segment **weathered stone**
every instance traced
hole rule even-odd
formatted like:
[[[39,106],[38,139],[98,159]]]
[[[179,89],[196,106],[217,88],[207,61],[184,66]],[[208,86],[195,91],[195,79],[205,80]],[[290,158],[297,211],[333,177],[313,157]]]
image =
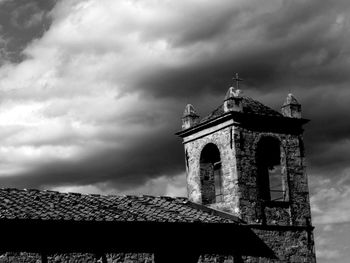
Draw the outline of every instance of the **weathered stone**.
[[[239,217],[254,228],[255,224],[264,227],[254,230],[262,241],[270,247],[276,255],[278,259],[259,259],[248,256],[241,258],[242,262],[315,262],[315,254],[313,250],[313,239],[307,177],[305,170],[304,148],[301,125],[296,122],[288,128],[284,128],[285,121],[294,121],[290,118],[301,118],[301,107],[293,96],[289,94],[282,108],[283,115],[279,119],[281,126],[272,122],[263,122],[271,117],[241,115],[245,110],[241,101],[242,97],[232,89],[230,89],[223,105],[223,111],[221,116],[217,111],[206,118],[196,126],[196,130],[187,134],[185,130],[180,136],[183,138],[186,155],[188,159],[187,170],[188,197],[191,201],[208,205],[213,208],[228,212]],[[202,178],[209,172],[200,159],[203,149],[209,144],[214,144],[220,152],[224,200],[215,203],[211,197],[208,201],[209,192],[213,195],[214,188],[210,181],[204,182]],[[270,169],[268,164],[258,160],[272,160],[270,156],[276,156],[278,150],[279,160],[274,162],[280,166],[280,175],[276,186],[272,186],[273,181],[269,175],[266,179],[262,179],[262,169]],[[263,141],[267,142],[271,141],[270,146],[265,149],[259,143]],[[260,124],[255,124],[250,118],[258,120]],[[272,148],[278,142],[279,148]],[[272,198],[277,196],[277,202]],[[245,103],[251,101],[246,98]],[[249,106],[251,111],[253,106]],[[233,112],[231,116],[227,114]],[[275,191],[272,187],[277,187]]]
[[[301,118],[301,106],[292,94],[290,92],[287,97],[281,109],[282,114],[286,117],[297,118]]]
[[[90,253],[62,253],[60,254],[51,254],[47,255],[47,262],[50,263],[102,263],[102,256]],[[154,263],[154,255],[150,253],[109,253],[105,255],[107,263]],[[9,252],[0,255],[0,263],[16,263],[20,262],[33,263],[37,263],[41,262],[41,254],[35,253],[28,253],[24,252],[18,253],[13,253]]]

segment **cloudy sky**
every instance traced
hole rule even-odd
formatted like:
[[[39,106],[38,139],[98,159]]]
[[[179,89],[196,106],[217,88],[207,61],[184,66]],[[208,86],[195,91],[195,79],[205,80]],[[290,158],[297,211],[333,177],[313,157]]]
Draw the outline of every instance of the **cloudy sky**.
[[[303,106],[303,116],[312,120],[306,127],[305,136],[313,217],[315,227],[318,262],[347,263],[350,256],[350,19],[350,4],[348,0],[298,0],[294,1],[268,0],[263,2],[256,0],[227,1],[193,0],[176,1],[164,0],[0,0],[0,187],[34,188],[93,193],[172,195],[186,195],[182,141],[173,134],[181,128],[181,116],[186,103],[193,103],[202,117],[222,102],[225,92],[232,83],[233,72],[239,72],[244,81],[242,88],[244,93],[278,110],[288,92],[293,92]]]

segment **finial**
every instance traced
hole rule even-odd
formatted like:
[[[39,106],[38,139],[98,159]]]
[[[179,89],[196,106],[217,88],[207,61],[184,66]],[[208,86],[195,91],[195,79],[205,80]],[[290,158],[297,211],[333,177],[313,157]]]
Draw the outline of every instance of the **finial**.
[[[242,96],[242,91],[238,89],[233,88],[235,87],[230,87],[227,92],[225,98],[225,100],[232,98],[242,97],[240,96]]]
[[[301,118],[301,106],[300,104],[293,95],[292,93],[289,93],[286,98],[282,106],[281,111],[283,115],[283,116],[287,117],[296,118]]]
[[[196,112],[192,104],[187,104],[184,111],[182,119],[182,128],[183,130],[192,127],[197,124],[199,120],[199,116]]]
[[[196,115],[197,117],[197,114],[192,104],[187,104],[184,111],[183,116],[183,117],[190,116],[194,116]]]
[[[242,99],[243,99],[241,90],[237,89],[233,88],[235,87],[230,87],[227,92],[225,97],[224,104],[224,111],[227,112],[237,111],[241,112],[243,109]]]
[[[292,93],[289,93],[287,96],[285,101],[283,105],[295,104],[299,104],[299,103],[296,99]]]

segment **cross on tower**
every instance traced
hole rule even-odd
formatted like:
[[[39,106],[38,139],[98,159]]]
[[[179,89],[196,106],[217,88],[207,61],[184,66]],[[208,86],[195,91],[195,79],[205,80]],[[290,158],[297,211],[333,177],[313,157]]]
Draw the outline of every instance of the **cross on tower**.
[[[239,77],[238,73],[235,73],[235,77],[231,78],[236,82],[236,89],[239,89],[239,82],[244,80],[240,78]]]

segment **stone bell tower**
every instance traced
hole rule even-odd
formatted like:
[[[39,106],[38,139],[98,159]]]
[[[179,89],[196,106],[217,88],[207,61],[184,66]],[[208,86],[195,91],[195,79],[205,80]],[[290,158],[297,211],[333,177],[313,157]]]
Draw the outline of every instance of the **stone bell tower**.
[[[191,201],[209,206],[209,207],[236,215],[249,224],[291,226],[311,226],[311,217],[307,176],[305,172],[304,147],[302,134],[303,130],[302,126],[309,121],[301,117],[301,107],[292,94],[288,94],[280,113],[247,96],[243,95],[239,89],[231,87],[227,92],[222,104],[209,115],[200,119],[192,105],[187,105],[183,117],[182,131],[177,133],[183,140],[185,151],[188,197]]]

